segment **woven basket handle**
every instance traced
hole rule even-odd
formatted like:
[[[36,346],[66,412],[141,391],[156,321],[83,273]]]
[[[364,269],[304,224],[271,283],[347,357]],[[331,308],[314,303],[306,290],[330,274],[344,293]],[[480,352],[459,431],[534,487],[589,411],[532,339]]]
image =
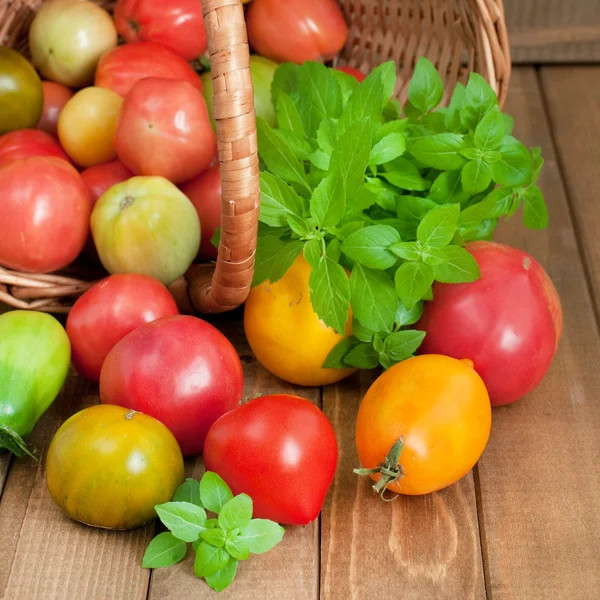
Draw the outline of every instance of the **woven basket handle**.
[[[242,0],[201,0],[207,34],[213,84],[213,117],[216,122],[222,189],[222,214],[220,243],[216,265],[193,265],[186,275],[190,299],[196,310],[206,313],[222,312],[236,308],[245,302],[251,286],[256,246],[260,196],[256,125],[248,43]]]

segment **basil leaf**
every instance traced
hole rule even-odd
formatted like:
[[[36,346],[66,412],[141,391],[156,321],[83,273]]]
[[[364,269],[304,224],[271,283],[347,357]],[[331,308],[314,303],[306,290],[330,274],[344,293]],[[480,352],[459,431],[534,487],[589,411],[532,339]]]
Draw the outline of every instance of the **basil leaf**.
[[[268,172],[264,171],[260,174],[261,190],[260,221],[272,227],[277,227],[287,225],[287,217],[291,214],[300,217],[304,217],[307,213],[304,199],[300,197],[292,187],[284,182],[281,178]]]
[[[526,226],[531,229],[543,229],[548,226],[549,218],[546,204],[540,189],[536,186],[532,186],[526,190],[524,200],[524,206],[523,221]]]
[[[157,505],[155,509],[162,523],[172,532],[174,536],[185,542],[192,542],[198,539],[201,532],[206,529],[206,513],[203,508],[186,502],[170,502]]]
[[[485,190],[490,184],[492,180],[492,171],[489,165],[481,159],[477,160],[470,160],[463,168],[461,174],[461,181],[463,189],[470,194],[477,194]]]
[[[271,93],[274,105],[277,105],[278,100],[281,93],[285,93],[291,96],[297,89],[297,82],[299,66],[289,62],[279,65],[275,71],[271,86]]]
[[[316,268],[318,266],[321,256],[321,242],[317,239],[312,239],[307,242],[304,247],[303,254],[304,252],[304,257],[311,266],[312,268]]]
[[[363,120],[367,120],[375,122],[380,121],[382,112],[382,100],[384,96],[384,89],[380,77],[371,73],[362,83],[353,90],[342,112],[338,125],[338,130],[341,135],[347,133],[349,129],[354,127]]]
[[[395,291],[394,284],[389,276],[383,271],[372,270],[358,263],[353,266],[350,282],[352,310],[355,318],[363,325],[374,331],[390,331],[395,317],[397,297]]]
[[[480,275],[479,267],[473,256],[466,250],[460,246],[452,245],[440,250],[445,256],[447,262],[434,267],[434,275],[436,280],[445,283],[458,283],[475,281]]]
[[[277,118],[279,128],[290,131],[303,138],[305,137],[304,129],[300,115],[295,104],[289,95],[282,91],[278,96],[276,104]]]
[[[342,71],[335,69],[331,72],[336,79],[340,87],[342,93],[343,103],[345,105],[349,97],[354,90],[359,84],[357,80],[352,76]]]
[[[200,496],[199,482],[193,479],[189,478],[178,487],[174,495],[172,500],[176,502],[186,502],[203,507]]]
[[[505,135],[512,135],[512,133],[514,126],[514,120],[511,116],[504,113],[502,113],[502,116],[504,124],[505,131]]]
[[[228,555],[228,562],[216,572],[205,577],[206,583],[214,590],[218,592],[222,591],[228,587],[235,577],[237,571],[238,561]]]
[[[367,182],[362,187],[374,195],[376,204],[388,212],[394,212],[396,204],[397,195],[391,185],[382,181],[381,179],[367,177]],[[360,187],[357,193],[360,196]],[[354,206],[354,200],[351,205]]]
[[[445,124],[448,130],[452,132],[458,132],[461,128],[461,120],[460,111],[463,102],[465,91],[465,86],[460,82],[456,84],[445,118]]]
[[[317,133],[317,141],[321,150],[327,154],[331,154],[337,142],[337,121],[330,119],[324,119],[320,124]]]
[[[367,327],[360,323],[357,319],[353,319],[352,328],[353,333],[356,338],[360,341],[369,343],[373,341],[373,338],[376,332]],[[397,299],[394,290],[394,294],[395,302]]]
[[[289,149],[292,153],[294,157],[300,161],[308,160],[313,152],[312,146],[303,138],[291,131],[283,129],[275,129],[274,132],[279,138]]]
[[[298,85],[297,90],[302,96],[307,98],[312,105],[319,111],[324,118],[326,116],[335,118],[339,117],[342,110],[342,95],[340,85],[330,69],[321,63],[312,61],[307,61],[303,63],[298,71]]]
[[[386,123],[382,125],[378,128],[374,137],[374,142],[377,143],[389,135],[393,133],[397,133],[402,134],[406,129],[408,123],[408,119],[397,119]]]
[[[330,258],[335,262],[339,262],[341,255],[340,241],[335,238],[329,242],[326,249],[326,255]]]
[[[494,181],[502,185],[507,186],[520,185],[526,182],[531,175],[532,171],[531,166],[531,157],[526,147],[520,142],[511,136],[505,137],[499,149],[501,156],[500,160],[494,163],[491,168]]]
[[[452,170],[461,168],[464,164],[465,160],[458,152],[466,146],[461,135],[450,133],[441,133],[414,141],[409,147],[410,153],[420,162],[427,166],[442,170]]]
[[[442,80],[435,66],[425,57],[420,57],[417,62],[408,90],[408,98],[412,106],[418,109],[422,114],[430,111],[437,107],[441,101],[444,92],[444,88]]]
[[[324,172],[329,170],[331,158],[328,154],[319,150],[315,150],[317,151],[312,152],[308,158],[312,164]]]
[[[371,344],[361,343],[354,348],[343,358],[346,365],[361,369],[374,369],[379,363],[379,357],[378,353]]]
[[[383,225],[375,225],[362,228],[348,236],[342,243],[341,248],[343,253],[356,262],[370,268],[384,270],[391,267],[397,262],[397,258],[389,249],[391,245],[400,242],[400,236],[396,230],[389,226]]]
[[[264,519],[254,519],[247,525],[241,529],[240,538],[247,542],[250,552],[254,554],[261,554],[266,552],[271,549],[282,540],[285,531],[283,527],[272,521]]]
[[[394,321],[396,325],[401,326],[411,325],[417,323],[420,319],[422,315],[424,306],[424,302],[417,302],[411,309],[407,309],[399,300]]]
[[[485,220],[499,217],[507,214],[512,203],[514,194],[514,189],[509,187],[501,187],[488,194],[482,201],[468,207],[461,211],[459,219],[461,229],[475,226]]]
[[[470,160],[476,160],[481,159],[483,155],[483,151],[473,147],[467,147],[460,151],[460,155]]]
[[[417,239],[424,245],[428,245],[437,248],[441,248],[450,243],[456,231],[458,223],[460,208],[457,204],[448,204],[434,208],[427,213],[419,225],[417,231]]]
[[[302,94],[296,91],[297,97],[297,101],[296,101],[298,109],[306,135],[310,139],[315,138],[320,123],[325,116],[307,94]]]
[[[377,165],[388,162],[402,155],[406,148],[406,137],[401,133],[390,133],[378,142],[373,147],[370,154],[369,163]]]
[[[202,542],[196,549],[196,556],[194,566],[194,571],[197,577],[206,577],[216,573],[226,565],[230,558],[225,548],[212,546],[206,542]]]
[[[348,306],[350,298],[350,287],[348,278],[343,268],[329,257],[323,255],[317,267],[312,269],[309,279],[310,300],[314,311],[325,324],[338,332],[343,332],[348,318]]]
[[[253,505],[252,500],[247,494],[239,494],[224,504],[219,512],[218,521],[220,527],[228,531],[246,526],[250,521],[252,517],[252,513]]]
[[[151,541],[146,550],[142,562],[142,567],[151,569],[170,566],[180,562],[185,556],[187,552],[187,543],[176,538],[171,532],[165,532],[159,534]]]
[[[201,539],[206,542],[214,546],[219,548],[224,546],[226,537],[225,531],[219,527],[209,529],[201,533]]]
[[[265,163],[272,174],[278,176],[282,179],[291,183],[297,183],[310,192],[311,192],[302,163],[296,159],[286,145],[275,133],[268,123],[260,117],[256,118],[257,123],[258,143],[260,156]]]
[[[397,270],[395,276],[395,283],[396,293],[404,305],[409,309],[413,307],[425,294],[429,289],[434,279],[434,275],[433,268],[421,262],[408,262],[401,265]]]
[[[335,171],[334,173],[323,179],[314,191],[310,200],[310,211],[311,215],[319,226],[326,229],[335,226],[341,221],[346,209],[346,195],[344,181],[339,171]]]
[[[281,279],[289,269],[302,251],[304,246],[304,241],[292,241],[285,244],[280,250],[276,258],[272,261],[269,279],[270,283],[275,283]]]
[[[390,169],[390,171],[379,174],[390,183],[401,189],[412,191],[423,191],[429,188],[431,184],[421,176],[417,167],[408,160],[404,158],[398,158],[385,167]]]
[[[395,90],[397,80],[396,65],[392,59],[379,65],[374,69],[370,73],[365,80],[366,81],[372,78],[379,77],[383,87],[382,98],[382,107],[386,105],[393,95]]]
[[[365,171],[368,165],[371,148],[372,127],[369,119],[365,118],[356,122],[354,126],[346,131],[339,139],[332,153],[330,166],[331,170],[340,172],[349,198],[352,197],[352,192],[362,185]]]
[[[405,260],[412,261],[417,261],[421,259],[421,244],[417,242],[401,242],[390,246],[390,250],[399,257]]]
[[[464,126],[468,129],[474,130],[485,114],[498,103],[497,97],[495,93],[484,78],[477,73],[471,73],[464,93],[461,110],[461,119]]]
[[[271,278],[271,274],[276,263],[280,252],[285,246],[284,242],[274,236],[269,235],[267,236],[259,236],[258,241],[255,259],[254,272],[252,283],[253,287]]]
[[[286,220],[288,225],[293,232],[300,237],[306,237],[312,235],[315,229],[315,224],[313,219],[308,220],[289,214]]]
[[[392,361],[399,362],[408,358],[413,355],[420,346],[426,334],[424,331],[410,330],[403,330],[391,334],[385,338],[384,351]]]
[[[246,560],[249,556],[250,553],[248,544],[246,540],[238,536],[226,539],[225,545],[226,549],[231,556],[235,559],[240,560]]]
[[[461,171],[447,171],[440,174],[433,182],[429,191],[428,198],[439,204],[462,204],[469,198],[470,194],[463,189],[461,182]]]
[[[493,106],[484,116],[476,127],[474,135],[474,143],[476,147],[482,150],[493,150],[499,147],[504,137],[505,131],[504,124],[504,120],[498,106]]]
[[[349,336],[351,337],[344,338],[333,347],[327,356],[323,364],[323,368],[328,368],[343,369],[348,367],[343,360],[344,356],[360,342],[355,336]]]
[[[443,247],[442,249],[434,248],[429,246],[425,246],[421,253],[421,259],[424,263],[434,267],[447,262],[446,256],[443,252]]]
[[[403,239],[416,239],[416,235],[417,229],[421,221],[427,212],[438,205],[430,199],[413,196],[401,196],[396,202],[396,211],[399,221],[400,233]]]

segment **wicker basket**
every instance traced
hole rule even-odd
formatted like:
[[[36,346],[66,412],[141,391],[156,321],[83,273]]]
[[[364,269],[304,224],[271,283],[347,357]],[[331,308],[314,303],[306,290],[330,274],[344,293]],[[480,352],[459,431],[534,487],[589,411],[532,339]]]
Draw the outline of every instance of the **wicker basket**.
[[[193,265],[186,275],[186,283],[179,281],[173,289],[188,295],[195,309],[201,312],[221,312],[235,308],[244,302],[249,291],[253,270],[260,194],[257,143],[246,31],[241,0],[202,0],[208,38],[215,97],[213,110],[216,121],[222,184],[222,233],[216,265]],[[386,60],[394,60],[398,67],[398,88],[395,92],[402,102],[406,99],[408,82],[417,57],[425,55],[437,66],[445,80],[447,91],[451,91],[457,81],[465,81],[470,71],[477,71],[485,77],[499,96],[500,104],[505,98],[510,74],[510,56],[501,0],[338,0],[349,25],[347,44],[334,63],[351,65],[366,71]],[[0,300],[16,307],[52,312],[67,312],[74,299],[91,286],[96,275],[92,270],[82,274],[80,269],[59,274],[34,275],[15,272],[0,268]],[[30,23],[41,0],[0,0],[0,41],[28,55],[27,36]],[[99,0],[99,4],[110,10],[115,3]]]

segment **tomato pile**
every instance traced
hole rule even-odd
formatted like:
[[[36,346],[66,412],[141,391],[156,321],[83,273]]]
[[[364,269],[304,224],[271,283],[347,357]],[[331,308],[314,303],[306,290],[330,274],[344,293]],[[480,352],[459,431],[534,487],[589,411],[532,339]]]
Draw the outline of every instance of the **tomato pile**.
[[[307,399],[283,394],[244,399],[243,368],[235,348],[216,327],[194,316],[181,315],[167,286],[181,277],[195,260],[216,260],[215,237],[221,220],[221,184],[212,111],[213,89],[210,72],[199,73],[208,46],[199,0],[118,0],[113,15],[85,0],[51,0],[42,4],[29,29],[31,62],[10,48],[0,47],[0,266],[30,273],[59,272],[79,258],[102,263],[107,275],[76,300],[63,328],[54,317],[32,311],[12,311],[0,316],[0,449],[33,456],[23,439],[58,395],[71,362],[81,376],[99,385],[100,404],[78,412],[61,425],[47,451],[46,476],[51,497],[73,520],[114,530],[137,527],[159,516],[168,529],[149,544],[143,566],[166,566],[182,560],[191,542],[196,553],[195,573],[219,591],[232,581],[239,561],[274,547],[284,533],[276,523],[304,525],[317,518],[335,474],[338,455],[336,435],[326,416]],[[555,355],[562,328],[561,304],[552,282],[534,258],[516,249],[486,241],[459,241],[468,266],[480,276],[448,284],[438,277],[426,299],[407,308],[392,291],[394,328],[384,340],[364,325],[364,303],[332,329],[316,314],[311,296],[317,284],[312,263],[336,262],[352,244],[312,244],[287,255],[279,238],[270,238],[278,280],[262,277],[252,289],[244,309],[244,331],[258,363],[278,377],[299,386],[322,386],[341,381],[364,365],[388,367],[371,386],[361,404],[356,421],[357,474],[371,476],[377,493],[426,494],[449,486],[469,472],[484,451],[492,424],[492,406],[511,404],[538,386]],[[291,72],[279,62],[327,61],[346,44],[347,26],[335,0],[252,0],[246,9],[248,37],[254,51],[250,63],[258,122],[275,128],[280,112],[290,109],[289,125],[303,129],[289,90],[273,104],[271,83]],[[368,255],[381,280],[398,259],[373,237]],[[283,218],[264,197],[261,218],[267,226],[305,228],[307,220]],[[336,77],[347,98],[367,75],[352,67],[340,67]],[[202,481],[184,480],[184,458],[203,453],[207,472]],[[357,294],[355,270],[341,264],[338,284]],[[421,241],[405,243],[392,231],[398,256],[406,260],[413,245],[423,257]],[[403,124],[387,123],[392,142],[404,145]],[[301,154],[304,148],[289,128],[271,143],[294,142]],[[367,316],[375,323],[385,321],[373,297]],[[332,124],[314,134],[333,145]],[[314,170],[324,172],[330,157],[315,150],[313,160],[327,160]],[[407,189],[422,191],[428,185],[412,167],[419,186]],[[340,360],[351,351],[361,360],[356,365]],[[383,239],[392,227],[380,224]]]

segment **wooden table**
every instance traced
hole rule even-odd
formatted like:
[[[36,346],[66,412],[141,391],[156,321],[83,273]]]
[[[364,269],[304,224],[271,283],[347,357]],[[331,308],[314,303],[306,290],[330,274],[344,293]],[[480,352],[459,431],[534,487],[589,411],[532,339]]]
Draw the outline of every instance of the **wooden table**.
[[[340,453],[339,467],[320,520],[304,528],[290,527],[278,549],[243,563],[235,583],[220,596],[225,599],[264,600],[371,600],[386,599],[590,600],[600,598],[600,342],[598,330],[600,294],[600,67],[550,67],[538,71],[528,67],[515,70],[507,109],[516,119],[519,137],[529,144],[542,146],[546,162],[541,184],[550,207],[551,225],[546,232],[529,232],[518,223],[519,216],[499,229],[497,239],[527,250],[546,267],[561,294],[566,324],[558,353],[542,385],[524,401],[494,411],[492,436],[485,453],[473,472],[446,490],[423,497],[402,497],[390,504],[381,502],[369,489],[369,482],[353,475],[352,469],[357,463],[353,431],[356,409],[373,376],[367,372],[324,390],[294,388],[270,376],[256,363],[242,337],[239,314],[215,322],[236,342],[246,371],[246,393],[294,391],[310,398],[323,409],[337,430]],[[193,576],[190,557],[177,567],[150,572],[139,567],[143,553],[154,532],[154,525],[124,533],[96,530],[69,521],[53,504],[44,485],[44,463],[0,455],[0,597],[4,600],[185,600],[217,597],[205,584]],[[71,375],[62,394],[36,428],[30,440],[42,455],[58,425],[74,412],[98,401],[96,388]],[[188,475],[201,475],[201,460],[188,462]]]

